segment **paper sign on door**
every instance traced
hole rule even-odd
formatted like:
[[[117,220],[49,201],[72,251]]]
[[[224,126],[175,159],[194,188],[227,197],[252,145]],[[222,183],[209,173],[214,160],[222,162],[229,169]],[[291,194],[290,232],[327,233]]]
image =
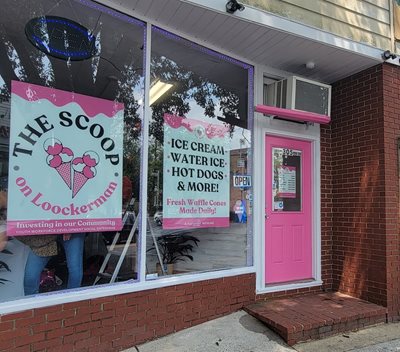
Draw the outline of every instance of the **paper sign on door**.
[[[279,186],[277,196],[281,198],[296,198],[296,167],[292,166],[280,166],[278,169],[278,182]]]

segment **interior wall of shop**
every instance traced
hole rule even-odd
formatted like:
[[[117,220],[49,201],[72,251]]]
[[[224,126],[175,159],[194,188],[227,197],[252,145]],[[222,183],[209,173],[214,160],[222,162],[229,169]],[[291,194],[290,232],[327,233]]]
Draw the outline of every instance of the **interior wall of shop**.
[[[374,67],[333,84],[332,101],[332,161],[333,191],[332,195],[333,223],[333,289],[387,307],[390,321],[399,319],[400,274],[399,209],[399,184],[397,140],[400,136],[400,121],[397,114],[400,109],[399,89],[400,81],[400,68],[394,65],[385,64]]]
[[[126,294],[75,302],[0,316],[0,351],[12,351],[16,352],[29,351],[56,351],[60,352],[81,351],[105,352],[122,350],[155,338],[214,319],[238,310],[255,299],[255,273],[237,276],[172,286]]]

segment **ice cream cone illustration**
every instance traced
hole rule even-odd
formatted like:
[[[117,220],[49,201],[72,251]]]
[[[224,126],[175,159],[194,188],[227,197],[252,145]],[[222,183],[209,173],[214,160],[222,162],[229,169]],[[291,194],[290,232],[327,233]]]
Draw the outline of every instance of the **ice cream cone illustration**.
[[[58,140],[54,138],[50,138],[44,142],[44,148],[48,155],[46,161],[50,167],[55,169],[69,188],[71,189],[72,186],[71,181],[71,164],[74,154],[70,148],[63,147],[62,143]]]
[[[73,165],[73,182],[72,197],[74,198],[86,183],[90,179],[94,178],[97,172],[95,167],[98,163],[99,159],[98,155],[95,152],[89,151],[84,153],[82,157],[78,157],[74,159],[72,163]]]

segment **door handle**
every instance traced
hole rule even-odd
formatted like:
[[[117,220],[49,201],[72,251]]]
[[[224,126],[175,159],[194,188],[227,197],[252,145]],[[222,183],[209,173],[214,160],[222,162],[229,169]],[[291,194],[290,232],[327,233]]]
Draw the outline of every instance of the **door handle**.
[[[269,215],[267,214],[265,214],[265,219],[268,220],[269,219]]]

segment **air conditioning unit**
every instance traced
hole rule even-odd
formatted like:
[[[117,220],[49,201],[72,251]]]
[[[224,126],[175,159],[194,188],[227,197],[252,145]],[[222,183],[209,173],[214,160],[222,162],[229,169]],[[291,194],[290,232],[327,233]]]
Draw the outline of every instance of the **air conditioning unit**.
[[[264,100],[267,105],[290,109],[306,111],[330,116],[331,100],[331,86],[310,80],[295,76],[292,76],[283,80],[267,85],[264,92],[265,94]]]

